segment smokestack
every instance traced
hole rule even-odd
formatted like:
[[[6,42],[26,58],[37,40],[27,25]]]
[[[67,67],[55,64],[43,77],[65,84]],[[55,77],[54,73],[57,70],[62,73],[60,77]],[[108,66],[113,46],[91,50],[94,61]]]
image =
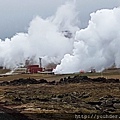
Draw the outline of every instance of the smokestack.
[[[41,63],[42,59],[43,58],[39,58],[40,68],[42,68],[42,61]]]

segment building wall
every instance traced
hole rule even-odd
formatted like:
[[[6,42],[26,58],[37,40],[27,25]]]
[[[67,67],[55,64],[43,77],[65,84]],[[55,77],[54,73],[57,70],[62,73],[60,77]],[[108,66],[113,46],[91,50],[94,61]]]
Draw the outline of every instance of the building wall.
[[[29,65],[27,68],[28,72],[33,74],[34,73],[38,73],[38,71],[42,72],[42,68],[39,68],[39,65]]]

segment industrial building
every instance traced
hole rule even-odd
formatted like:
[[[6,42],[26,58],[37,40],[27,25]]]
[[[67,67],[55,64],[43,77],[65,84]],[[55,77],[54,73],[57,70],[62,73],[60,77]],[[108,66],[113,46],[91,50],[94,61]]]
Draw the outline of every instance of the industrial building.
[[[34,64],[34,62],[30,60],[26,60],[25,63],[24,67],[22,66],[20,66],[12,71],[15,71],[12,73],[16,73],[20,74],[21,72],[21,74],[26,73],[32,74],[37,73],[53,73],[52,70],[53,72],[53,68],[55,68],[55,64],[50,64],[45,68],[42,67],[42,58],[39,58],[39,66],[38,64]]]
[[[27,73],[32,73],[33,74],[34,73],[43,72],[43,68],[41,67],[38,66],[40,65],[28,65],[27,68]]]
[[[54,69],[51,68],[47,69],[49,68],[44,69],[46,68],[39,67],[39,65],[29,65],[26,67],[19,67],[14,69],[12,73],[24,74],[28,74],[41,73],[53,73],[52,70]]]

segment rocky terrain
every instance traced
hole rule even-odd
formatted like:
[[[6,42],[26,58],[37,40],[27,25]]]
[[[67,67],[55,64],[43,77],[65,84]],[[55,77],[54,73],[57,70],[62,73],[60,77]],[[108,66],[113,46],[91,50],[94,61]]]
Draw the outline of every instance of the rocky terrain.
[[[62,78],[58,81],[55,80],[51,81],[44,79],[37,80],[33,78],[25,78],[15,79],[10,81],[6,81],[0,82],[0,105],[5,108],[8,109],[8,114],[10,109],[14,114],[16,112],[15,111],[20,114],[24,115],[28,117],[27,119],[40,120],[53,120],[51,119],[56,120],[60,119],[62,120],[66,119],[71,120],[75,119],[75,114],[100,114],[98,115],[105,114],[120,114],[120,80],[118,79],[107,79],[103,77],[94,78],[90,78],[86,76],[83,76],[77,75],[72,77],[70,76]]]
[[[93,78],[89,78],[86,76],[82,76],[76,75],[78,76],[75,76],[71,78],[70,76],[62,78],[58,81],[56,83],[55,79],[54,81],[48,81],[44,79],[37,80],[33,78],[28,78],[26,79],[22,78],[9,81],[4,81],[0,83],[0,86],[13,85],[13,86],[17,85],[21,85],[34,84],[41,84],[54,85],[63,84],[78,83],[82,83],[86,82],[89,83],[91,82],[96,83],[100,82],[98,83],[120,83],[120,80],[118,79],[112,79],[114,78],[110,79],[107,79],[103,77]]]

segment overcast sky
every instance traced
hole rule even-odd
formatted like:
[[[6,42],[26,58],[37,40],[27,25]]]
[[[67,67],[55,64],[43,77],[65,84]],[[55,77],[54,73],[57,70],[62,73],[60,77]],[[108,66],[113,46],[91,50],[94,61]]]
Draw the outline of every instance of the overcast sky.
[[[42,16],[40,17],[44,18],[48,17],[54,14],[59,6],[62,4],[64,4],[66,0],[0,0],[0,37],[1,39],[5,39],[7,37],[11,37],[18,32],[23,32],[27,31],[27,29],[31,20],[37,15]],[[77,1],[77,5],[76,7],[79,12],[79,18],[81,22],[82,27],[84,27],[86,26],[88,21],[90,18],[89,14],[99,9],[106,8],[112,8],[120,6],[120,0],[75,0]]]

